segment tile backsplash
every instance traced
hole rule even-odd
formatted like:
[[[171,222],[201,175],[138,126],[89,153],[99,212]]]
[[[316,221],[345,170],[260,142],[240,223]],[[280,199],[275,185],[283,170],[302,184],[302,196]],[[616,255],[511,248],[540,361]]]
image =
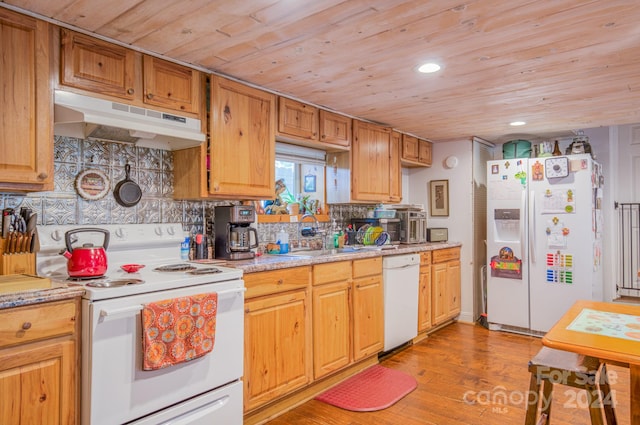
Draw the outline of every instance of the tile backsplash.
[[[0,193],[0,206],[18,208],[25,206],[38,213],[38,225],[69,224],[89,225],[96,224],[113,224],[124,223],[128,224],[174,222],[182,222],[184,229],[195,233],[203,231],[203,217],[211,217],[215,204],[229,204],[229,202],[199,201],[185,201],[172,199],[173,191],[173,156],[171,151],[138,147],[131,144],[90,139],[86,140],[55,135],[54,144],[54,190],[49,192],[39,192],[27,194]],[[79,173],[88,169],[97,169],[108,177],[111,189],[101,200],[87,200],[78,195],[75,187],[76,177]],[[125,178],[125,164],[131,165],[130,178],[140,186],[142,193],[141,201],[133,207],[123,207],[116,202],[112,191],[119,182]]]
[[[173,199],[173,155],[171,151],[138,147],[132,144],[92,139],[87,140],[55,135],[54,144],[54,191],[23,194],[0,193],[0,208],[11,207],[16,209],[28,207],[38,214],[38,225],[73,224],[84,225],[182,222],[184,229],[194,234],[203,232],[204,217],[212,219],[215,205],[229,205],[237,201],[186,201]],[[110,189],[101,200],[88,200],[81,197],[75,187],[77,174],[89,169],[100,170],[109,180]],[[300,238],[298,223],[280,225],[270,224],[258,224],[258,235],[261,245],[275,241],[275,233],[283,226],[288,233],[294,245],[315,246],[322,243],[319,238]],[[142,193],[141,201],[133,207],[123,207],[116,202],[112,191],[125,177],[125,164],[131,165],[130,178],[140,186]],[[366,217],[368,205],[333,205],[330,209],[330,217],[340,228],[345,228],[351,217]],[[321,223],[319,227],[329,231],[332,223]]]

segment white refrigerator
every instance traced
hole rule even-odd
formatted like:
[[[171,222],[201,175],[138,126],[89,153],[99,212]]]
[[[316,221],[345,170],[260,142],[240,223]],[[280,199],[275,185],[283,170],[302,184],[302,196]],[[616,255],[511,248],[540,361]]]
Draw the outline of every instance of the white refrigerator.
[[[488,161],[487,166],[487,316],[490,329],[547,332],[577,299],[602,300],[602,196],[603,182],[601,166],[587,154],[566,156],[510,159]]]

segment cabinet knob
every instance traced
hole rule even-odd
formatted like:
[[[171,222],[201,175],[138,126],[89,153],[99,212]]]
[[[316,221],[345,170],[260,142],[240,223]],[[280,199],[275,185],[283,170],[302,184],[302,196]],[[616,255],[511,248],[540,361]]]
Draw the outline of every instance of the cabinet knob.
[[[32,325],[31,322],[24,322],[22,325],[22,329],[25,330],[26,330],[30,329]]]
[[[281,285],[285,282],[284,281],[283,279],[279,279],[277,282],[278,285]]]
[[[38,180],[44,180],[48,178],[48,174],[43,172],[43,173],[38,174],[37,176]]]
[[[127,90],[127,94],[129,95],[133,95],[135,92],[136,91],[132,88],[130,88]]]
[[[153,98],[153,94],[152,93],[148,93],[146,96],[149,100]]]

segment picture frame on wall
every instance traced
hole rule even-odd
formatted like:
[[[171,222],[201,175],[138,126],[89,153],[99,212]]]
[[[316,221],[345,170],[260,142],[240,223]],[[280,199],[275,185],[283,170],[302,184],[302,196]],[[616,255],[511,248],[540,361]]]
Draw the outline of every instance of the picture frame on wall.
[[[442,216],[444,217],[449,216],[449,184],[448,180],[433,180],[429,182],[430,188],[430,216]]]
[[[314,175],[305,175],[304,178],[304,192],[316,192],[316,176]]]

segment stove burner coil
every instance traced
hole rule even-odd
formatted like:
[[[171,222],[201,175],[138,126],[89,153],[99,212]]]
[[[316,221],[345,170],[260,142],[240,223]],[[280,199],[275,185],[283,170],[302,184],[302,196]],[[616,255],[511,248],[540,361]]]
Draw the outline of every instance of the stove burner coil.
[[[181,263],[177,264],[173,264],[161,266],[155,268],[152,270],[159,272],[186,272],[197,269],[196,268],[196,267],[192,265],[185,263]]]
[[[112,280],[108,280],[96,281],[88,282],[86,285],[91,287],[106,288],[116,287],[129,285],[134,284],[140,284],[145,282],[140,279],[114,279]]]
[[[205,268],[188,271],[187,273],[193,275],[205,275],[219,273],[223,271],[219,269],[214,267],[209,267],[211,268]]]

